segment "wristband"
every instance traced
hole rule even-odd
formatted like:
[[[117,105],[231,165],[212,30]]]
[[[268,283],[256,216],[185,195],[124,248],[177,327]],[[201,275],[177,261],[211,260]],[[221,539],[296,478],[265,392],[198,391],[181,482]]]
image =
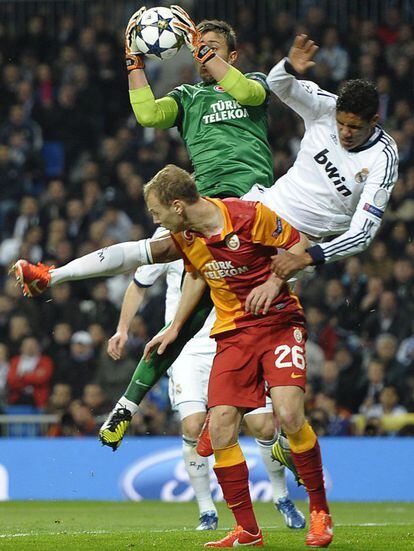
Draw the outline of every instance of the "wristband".
[[[126,66],[127,71],[130,72],[136,69],[144,69],[145,65],[142,56],[141,56],[137,54],[126,54],[125,58]]]
[[[194,50],[193,55],[195,59],[195,60],[202,64],[204,64],[214,58],[216,55],[208,46],[204,44],[201,44]]]

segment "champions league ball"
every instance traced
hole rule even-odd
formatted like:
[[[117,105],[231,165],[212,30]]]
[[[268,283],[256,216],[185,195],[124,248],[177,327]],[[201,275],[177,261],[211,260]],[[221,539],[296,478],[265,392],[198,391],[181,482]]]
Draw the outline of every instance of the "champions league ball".
[[[164,60],[172,57],[176,54],[183,43],[183,38],[175,32],[171,24],[174,16],[170,9],[165,7],[154,7],[145,11],[138,22],[136,28],[136,35],[135,39],[138,50],[146,56],[152,59]]]

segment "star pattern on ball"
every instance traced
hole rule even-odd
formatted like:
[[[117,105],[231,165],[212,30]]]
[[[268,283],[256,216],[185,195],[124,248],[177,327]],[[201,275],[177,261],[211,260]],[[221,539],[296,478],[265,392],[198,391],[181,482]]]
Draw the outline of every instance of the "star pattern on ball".
[[[157,21],[155,21],[150,25],[156,27],[161,31],[167,30],[174,33],[175,32],[173,26],[172,28],[171,22],[173,19],[173,17],[167,18],[163,17],[160,13],[157,13]]]
[[[167,49],[165,48],[160,47],[159,39],[159,37],[153,45],[151,45],[150,52],[151,54],[155,55],[161,59],[162,59],[162,53]]]

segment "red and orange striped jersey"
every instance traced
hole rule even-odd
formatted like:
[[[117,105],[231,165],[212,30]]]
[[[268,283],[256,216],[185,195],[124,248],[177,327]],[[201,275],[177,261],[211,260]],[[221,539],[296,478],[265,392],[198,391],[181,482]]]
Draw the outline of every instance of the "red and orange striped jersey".
[[[270,257],[275,254],[275,248],[289,249],[300,240],[299,232],[261,203],[244,201],[237,199],[206,199],[220,207],[226,224],[220,234],[208,238],[196,232],[186,231],[174,234],[173,238],[182,254],[187,271],[198,271],[209,285],[212,299],[216,309],[216,321],[210,335],[215,335],[251,325],[264,324],[282,324],[288,320],[304,323],[302,308],[298,299],[290,290],[288,285],[284,285],[280,293],[273,301],[271,307],[266,315],[255,316],[244,309],[245,300],[252,289],[266,282],[270,275]]]

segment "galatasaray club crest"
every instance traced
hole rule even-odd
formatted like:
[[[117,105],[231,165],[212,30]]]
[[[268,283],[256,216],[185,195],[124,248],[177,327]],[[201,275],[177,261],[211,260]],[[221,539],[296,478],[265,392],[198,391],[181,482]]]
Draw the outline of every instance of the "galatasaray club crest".
[[[364,183],[367,179],[369,171],[367,168],[363,168],[362,170],[355,175],[355,181],[358,183]]]
[[[240,242],[238,236],[235,234],[231,234],[233,235],[228,236],[225,241],[226,242],[226,246],[231,250],[237,250],[240,246]]]
[[[295,328],[294,331],[294,337],[297,343],[301,343],[303,338],[302,332],[299,328]]]
[[[226,91],[220,86],[218,85],[215,85],[214,88],[215,91],[223,93]]]
[[[182,232],[182,233],[184,240],[188,243],[192,243],[195,239],[195,237],[193,233],[188,230],[186,230]]]

